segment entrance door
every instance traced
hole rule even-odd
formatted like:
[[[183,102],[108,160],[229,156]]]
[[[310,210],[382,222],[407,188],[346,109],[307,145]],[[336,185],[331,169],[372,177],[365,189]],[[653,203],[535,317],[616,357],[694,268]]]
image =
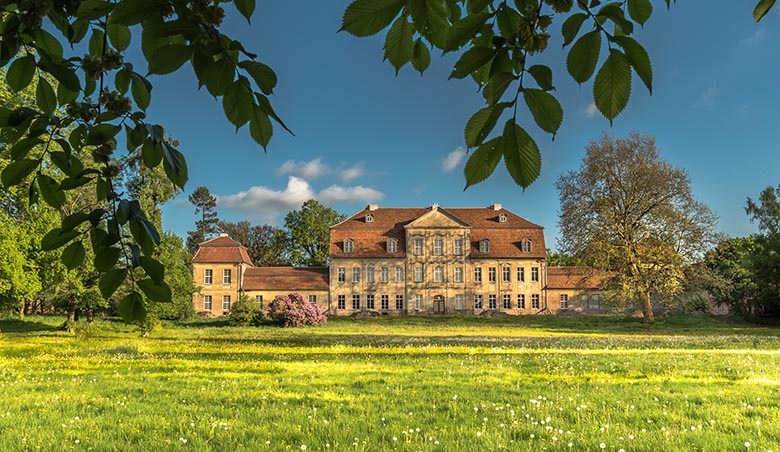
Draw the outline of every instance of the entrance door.
[[[444,314],[445,312],[445,301],[443,296],[441,295],[435,295],[433,301],[433,308],[434,314]]]

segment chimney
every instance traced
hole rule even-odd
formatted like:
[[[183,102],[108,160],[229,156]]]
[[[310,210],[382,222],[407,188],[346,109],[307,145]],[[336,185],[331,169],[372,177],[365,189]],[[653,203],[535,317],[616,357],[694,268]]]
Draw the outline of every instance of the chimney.
[[[430,208],[430,209],[436,211],[434,210],[438,210],[439,206],[438,203],[433,203]]]
[[[221,233],[220,232],[219,237],[228,237],[230,236],[226,233]]]
[[[368,204],[367,206],[367,210],[372,211],[374,211],[378,209],[378,205],[376,204]]]
[[[488,207],[495,211],[498,211],[502,209],[502,205],[498,203],[493,203]]]

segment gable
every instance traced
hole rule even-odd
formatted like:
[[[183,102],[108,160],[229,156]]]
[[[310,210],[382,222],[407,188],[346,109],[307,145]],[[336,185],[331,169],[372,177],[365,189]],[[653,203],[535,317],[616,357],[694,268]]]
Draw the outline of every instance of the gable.
[[[417,228],[468,228],[469,225],[450,213],[438,208],[435,208],[416,219],[404,227],[408,229]]]

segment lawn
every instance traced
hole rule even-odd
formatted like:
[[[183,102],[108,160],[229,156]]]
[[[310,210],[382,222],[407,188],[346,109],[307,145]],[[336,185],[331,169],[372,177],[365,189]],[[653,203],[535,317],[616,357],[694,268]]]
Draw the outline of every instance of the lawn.
[[[664,450],[780,451],[780,330],[702,318],[671,317],[647,326],[637,319],[605,316],[567,318],[547,317],[484,318],[480,317],[333,319],[325,326],[298,329],[229,327],[221,319],[168,325],[144,339],[135,328],[104,319],[72,336],[56,329],[62,318],[40,317],[0,321],[0,451],[83,450],[105,451],[212,450],[482,451],[493,450],[659,451]]]

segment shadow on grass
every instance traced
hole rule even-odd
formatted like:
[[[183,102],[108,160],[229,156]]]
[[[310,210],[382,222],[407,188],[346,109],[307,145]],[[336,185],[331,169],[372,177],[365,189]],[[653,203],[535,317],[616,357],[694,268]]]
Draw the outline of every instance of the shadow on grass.
[[[0,319],[0,332],[5,333],[24,333],[47,332],[55,332],[62,331],[62,328],[59,326],[36,321],[13,319]]]

